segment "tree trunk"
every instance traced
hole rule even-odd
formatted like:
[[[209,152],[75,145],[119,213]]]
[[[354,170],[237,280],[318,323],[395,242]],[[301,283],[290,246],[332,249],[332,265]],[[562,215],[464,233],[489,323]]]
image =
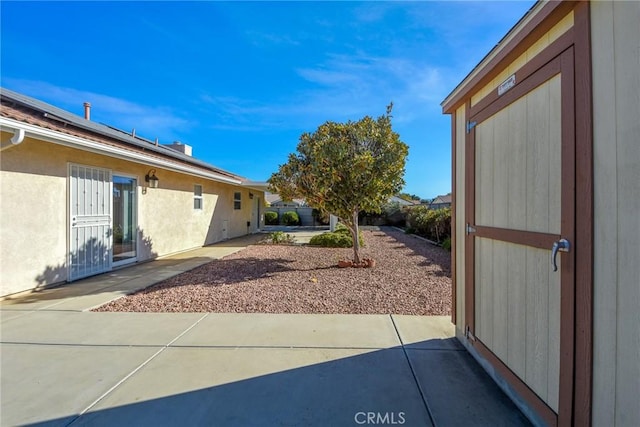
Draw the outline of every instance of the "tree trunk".
[[[350,227],[351,232],[353,240],[354,258],[353,260],[354,264],[358,264],[361,262],[360,257],[360,250],[359,233],[358,218],[359,214],[357,209],[353,211],[352,222],[352,227]]]

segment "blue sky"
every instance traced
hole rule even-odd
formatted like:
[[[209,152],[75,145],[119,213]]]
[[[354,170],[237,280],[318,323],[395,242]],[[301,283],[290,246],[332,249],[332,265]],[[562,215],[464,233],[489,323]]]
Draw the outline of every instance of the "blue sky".
[[[533,0],[492,2],[8,2],[1,3],[1,85],[81,115],[84,101],[92,102],[92,119],[129,131],[134,128],[139,136],[169,144],[176,139],[192,146],[195,157],[253,180],[266,180],[295,150],[300,134],[314,131],[322,122],[356,120],[366,115],[381,116],[390,100],[394,102],[393,128],[410,148],[405,177],[405,191],[428,199],[451,191],[450,119],[441,112],[440,103],[533,4]]]

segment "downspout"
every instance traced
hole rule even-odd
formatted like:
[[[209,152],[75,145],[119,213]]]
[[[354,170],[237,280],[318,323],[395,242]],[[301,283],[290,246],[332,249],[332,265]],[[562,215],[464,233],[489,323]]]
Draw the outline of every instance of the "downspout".
[[[14,134],[12,138],[11,138],[7,141],[3,141],[0,148],[0,151],[3,151],[7,149],[18,145],[23,142],[23,141],[25,137],[25,130],[20,128],[14,130]]]

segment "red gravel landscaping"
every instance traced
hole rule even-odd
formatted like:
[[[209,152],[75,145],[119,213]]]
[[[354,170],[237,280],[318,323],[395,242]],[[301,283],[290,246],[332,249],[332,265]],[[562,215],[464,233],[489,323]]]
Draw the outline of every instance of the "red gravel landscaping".
[[[239,252],[212,262],[100,307],[93,311],[166,312],[300,313],[402,314],[419,315],[449,315],[451,310],[450,252],[391,228],[385,228],[380,231],[364,231],[363,256],[377,260],[375,268],[337,268],[338,260],[352,258],[352,249],[340,249],[299,246],[253,245]]]

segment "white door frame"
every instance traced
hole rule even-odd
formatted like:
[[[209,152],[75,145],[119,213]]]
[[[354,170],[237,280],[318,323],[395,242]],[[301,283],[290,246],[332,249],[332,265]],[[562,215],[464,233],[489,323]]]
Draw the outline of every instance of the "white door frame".
[[[112,267],[118,267],[138,262],[138,257],[140,250],[140,236],[138,218],[139,185],[139,176],[130,174],[118,172],[112,172],[111,176],[112,178],[112,193],[113,191],[113,177],[117,176],[120,177],[134,179],[135,181],[135,188],[134,192],[135,196],[134,204],[132,208],[133,218],[135,229],[136,244],[135,247],[136,255],[137,256],[120,261],[112,261]],[[114,207],[113,198],[113,193],[112,195],[112,225],[115,218],[115,212],[113,212]],[[113,248],[112,246],[112,259],[113,257]]]

